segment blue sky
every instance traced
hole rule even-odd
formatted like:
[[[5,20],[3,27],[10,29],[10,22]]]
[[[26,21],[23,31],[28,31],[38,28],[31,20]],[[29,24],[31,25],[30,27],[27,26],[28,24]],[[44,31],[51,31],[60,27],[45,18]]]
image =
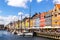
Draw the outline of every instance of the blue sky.
[[[37,0],[32,0],[32,2],[27,2],[26,4],[28,8],[21,7],[17,7],[9,5],[7,4],[9,3],[5,2],[5,0],[0,0],[0,11],[1,9],[2,13],[0,13],[0,15],[4,16],[11,15],[18,15],[18,12],[23,12],[24,14],[29,13],[29,11],[30,7],[29,7],[31,3],[31,15],[34,14],[36,13],[34,12],[45,12],[49,10],[53,9],[54,5],[52,0],[42,0],[41,2],[37,2]],[[11,0],[11,2],[12,2],[12,1]]]
[[[25,16],[23,17],[24,18],[25,16],[29,16],[29,12],[30,12],[30,5],[31,5],[31,15],[34,15],[36,12],[39,13],[39,12],[46,12],[53,9],[54,8],[54,4],[59,2],[60,3],[60,0],[0,0],[0,20],[4,20],[4,22],[9,22],[13,20],[13,17],[16,17],[17,18],[19,14],[22,14],[25,15]],[[11,19],[12,18],[12,19]],[[6,20],[7,20],[7,21]],[[9,20],[9,21],[8,21]]]

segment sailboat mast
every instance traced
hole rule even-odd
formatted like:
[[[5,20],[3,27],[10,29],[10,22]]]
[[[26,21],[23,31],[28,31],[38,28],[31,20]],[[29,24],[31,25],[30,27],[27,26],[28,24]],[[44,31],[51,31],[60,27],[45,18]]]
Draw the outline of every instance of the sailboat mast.
[[[30,2],[30,6],[29,15],[29,27],[30,29],[30,24],[31,12],[31,4]]]

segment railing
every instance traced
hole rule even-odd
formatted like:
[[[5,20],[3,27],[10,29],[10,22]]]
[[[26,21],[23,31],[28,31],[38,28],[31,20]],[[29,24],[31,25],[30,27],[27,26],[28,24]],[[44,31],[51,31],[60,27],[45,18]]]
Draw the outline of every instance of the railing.
[[[60,33],[54,32],[36,32],[37,34],[37,36],[45,37],[55,39],[59,39],[60,40]]]

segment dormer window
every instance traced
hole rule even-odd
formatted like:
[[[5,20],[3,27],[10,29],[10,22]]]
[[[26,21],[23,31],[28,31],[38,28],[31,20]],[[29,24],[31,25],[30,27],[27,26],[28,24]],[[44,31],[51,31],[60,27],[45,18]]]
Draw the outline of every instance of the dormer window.
[[[45,19],[45,16],[44,17]]]
[[[60,11],[60,8],[59,9]]]
[[[57,14],[55,14],[55,17],[57,17]]]
[[[55,10],[56,12],[56,9]]]
[[[56,21],[55,23],[57,23]]]
[[[57,14],[60,15],[60,13]]]
[[[53,16],[52,14],[51,16]]]

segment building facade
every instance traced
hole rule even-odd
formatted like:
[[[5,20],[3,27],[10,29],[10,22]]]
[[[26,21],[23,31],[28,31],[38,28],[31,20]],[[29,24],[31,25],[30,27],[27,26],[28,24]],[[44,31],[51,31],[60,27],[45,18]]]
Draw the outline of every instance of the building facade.
[[[53,11],[52,12],[52,27],[60,27],[60,4],[56,4],[54,7]]]
[[[25,28],[29,28],[29,18],[26,18],[25,21]]]
[[[34,27],[33,26],[33,20],[31,16],[30,21],[30,28]]]
[[[51,10],[45,13],[45,27],[51,27],[52,25],[52,14]]]
[[[44,12],[40,14],[40,27],[45,27],[45,17],[44,19],[45,13]]]
[[[40,19],[39,14],[35,13],[37,14],[33,15],[33,26],[36,27],[40,27]]]

